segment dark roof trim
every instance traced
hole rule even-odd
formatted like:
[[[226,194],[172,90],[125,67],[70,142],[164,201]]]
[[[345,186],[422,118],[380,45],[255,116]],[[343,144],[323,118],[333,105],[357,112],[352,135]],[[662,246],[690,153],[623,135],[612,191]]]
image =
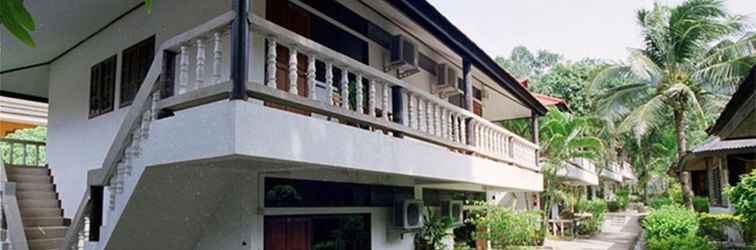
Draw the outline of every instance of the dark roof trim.
[[[519,82],[501,67],[470,39],[437,10],[425,0],[386,0],[393,6],[428,31],[462,57],[469,60],[479,69],[494,79],[500,86],[514,94],[515,97],[528,105],[539,115],[543,115],[548,111],[528,90],[521,86]]]
[[[736,113],[751,96],[756,94],[756,66],[754,66],[747,77],[740,85],[737,90],[732,97],[725,107],[723,111],[715,123],[709,130],[709,134],[714,135],[719,134],[724,127],[728,124]]]
[[[41,97],[30,95],[19,93],[1,90],[0,91],[0,96],[4,96],[7,97],[20,99],[37,102],[48,103],[48,98]]]
[[[49,60],[44,62],[14,68],[1,71],[0,70],[0,74],[4,74],[27,69],[42,66],[49,65],[70,52],[95,36],[108,28],[118,21],[146,4],[143,1],[138,4],[115,18],[94,32],[84,38],[71,47]]]

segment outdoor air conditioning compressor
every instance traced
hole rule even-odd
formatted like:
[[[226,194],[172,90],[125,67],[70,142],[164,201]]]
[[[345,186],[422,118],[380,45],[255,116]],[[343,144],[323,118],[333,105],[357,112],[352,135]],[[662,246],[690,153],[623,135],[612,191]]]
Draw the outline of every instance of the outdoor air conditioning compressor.
[[[399,200],[394,202],[393,217],[393,226],[396,228],[405,230],[418,229],[423,226],[423,218],[422,214],[423,206],[423,200],[405,199],[407,200]]]
[[[463,215],[464,208],[463,201],[457,200],[446,200],[441,202],[441,216],[450,218],[454,226],[459,226],[464,224],[464,213]]]

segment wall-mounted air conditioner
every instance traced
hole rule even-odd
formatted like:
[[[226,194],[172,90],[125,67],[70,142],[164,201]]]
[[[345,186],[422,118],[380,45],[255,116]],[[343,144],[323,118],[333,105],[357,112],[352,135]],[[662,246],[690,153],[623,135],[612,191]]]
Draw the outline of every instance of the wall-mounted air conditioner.
[[[386,67],[386,71],[397,70],[397,75],[400,79],[416,73],[419,72],[418,61],[418,55],[417,46],[402,35],[396,35],[392,37],[389,53],[389,59]]]
[[[464,224],[464,217],[463,212],[464,208],[463,205],[463,201],[457,200],[448,200],[442,201],[441,208],[441,216],[451,218],[454,225],[458,226]]]
[[[459,73],[452,65],[445,63],[439,63],[436,67],[436,71],[437,81],[433,86],[432,93],[444,98],[464,93],[464,90],[460,88],[458,83],[459,79]]]
[[[415,229],[420,229],[423,225],[423,212],[422,214],[423,206],[423,200],[416,200],[409,199],[405,200],[399,200],[394,202],[393,223],[393,227],[406,230]]]

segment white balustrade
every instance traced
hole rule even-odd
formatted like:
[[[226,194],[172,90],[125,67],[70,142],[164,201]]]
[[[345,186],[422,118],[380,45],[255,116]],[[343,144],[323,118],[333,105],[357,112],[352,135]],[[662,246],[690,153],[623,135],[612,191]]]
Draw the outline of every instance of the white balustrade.
[[[272,88],[276,88],[276,80],[277,82],[276,75],[277,71],[276,67],[277,47],[277,41],[273,38],[268,38],[268,42],[267,45],[268,47],[266,64],[267,70],[267,78],[266,85]]]
[[[313,100],[317,100],[316,91],[315,76],[316,78],[316,69],[315,65],[316,63],[316,59],[314,55],[310,55],[308,56],[307,77],[306,75],[307,82],[308,94],[309,98]]]
[[[348,71],[345,66],[341,71],[342,72],[341,81],[341,95],[342,107],[348,110],[350,110],[349,93],[349,84],[348,75]]]
[[[358,73],[357,73],[356,77],[355,86],[355,92],[356,105],[355,110],[359,113],[364,113],[364,105],[363,100],[364,102],[363,83],[362,85],[363,78],[362,74]]]
[[[298,82],[297,65],[298,61],[297,60],[298,52],[296,48],[290,48],[289,50],[288,73],[289,87],[288,91],[293,94],[296,95],[298,94]]]

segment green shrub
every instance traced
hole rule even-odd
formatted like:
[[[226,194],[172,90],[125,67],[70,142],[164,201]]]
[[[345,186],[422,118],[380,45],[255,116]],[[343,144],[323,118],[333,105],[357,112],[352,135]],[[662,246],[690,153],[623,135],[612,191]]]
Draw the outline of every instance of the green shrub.
[[[728,238],[723,229],[727,226],[732,226],[736,228],[741,228],[741,224],[743,223],[743,219],[739,216],[727,214],[718,214],[701,213],[699,216],[699,228],[698,233],[711,239],[719,241],[726,241]]]
[[[740,182],[735,186],[727,190],[726,194],[733,208],[735,208],[736,214],[741,216],[744,221],[744,236],[747,241],[753,243],[756,239],[756,169],[749,174],[741,177]]]
[[[698,236],[694,234],[689,234],[681,236],[677,235],[664,238],[652,239],[647,240],[647,249],[650,250],[712,250],[716,249],[715,246],[704,237]]]
[[[597,199],[586,203],[587,209],[583,212],[590,212],[592,215],[592,217],[582,222],[577,225],[577,230],[578,234],[585,235],[591,235],[599,231],[604,220],[605,214],[607,211],[607,202],[601,199]]]
[[[621,206],[620,202],[615,200],[616,201],[609,201],[605,203],[607,203],[608,211],[615,212],[620,210]]]
[[[665,206],[652,212],[643,220],[642,224],[646,231],[648,239],[660,239],[675,236],[685,236],[691,234],[695,234],[698,230],[699,225],[696,213],[680,206],[673,205],[671,206]]]
[[[479,240],[489,240],[495,248],[507,248],[513,246],[532,246],[539,245],[543,240],[544,231],[540,222],[541,215],[540,211],[513,211],[508,208],[493,205],[483,204],[478,204],[475,208],[471,210],[472,218],[469,220],[478,228],[486,228],[486,232],[475,232],[474,237]]]
[[[744,176],[743,176],[738,184],[727,191],[727,195],[729,198],[730,202],[735,209],[737,214],[742,216],[749,224],[756,224],[756,169],[749,174]]]
[[[452,218],[439,216],[428,207],[424,215],[424,223],[422,228],[415,236],[415,245],[417,249],[428,249],[426,250],[442,249],[446,248],[444,241],[445,237],[452,235],[451,230],[453,226]]]
[[[618,207],[622,210],[626,209],[629,203],[630,199],[630,193],[627,187],[623,188],[622,188],[616,192],[616,199]]]
[[[708,198],[697,196],[693,198],[693,206],[695,211],[701,213],[708,213],[709,211],[709,202]]]
[[[652,208],[655,209],[660,209],[661,207],[675,204],[671,198],[667,197],[658,197],[651,200],[648,205]]]

